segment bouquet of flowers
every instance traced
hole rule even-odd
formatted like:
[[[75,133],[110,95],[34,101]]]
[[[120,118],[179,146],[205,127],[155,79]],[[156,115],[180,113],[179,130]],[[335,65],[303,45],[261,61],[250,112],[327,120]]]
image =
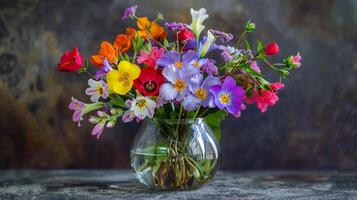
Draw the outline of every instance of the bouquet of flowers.
[[[237,40],[235,47],[230,45],[234,38],[232,34],[213,29],[206,30],[202,22],[209,17],[204,8],[197,10],[191,9],[192,20],[190,24],[175,22],[158,23],[164,20],[163,15],[159,13],[154,21],[146,17],[140,17],[136,15],[137,6],[133,6],[126,9],[122,17],[123,21],[130,18],[136,21],[136,28],[128,27],[125,33],[117,34],[113,42],[103,41],[100,46],[99,53],[90,57],[90,62],[96,67],[90,68],[88,61],[84,61],[77,48],[69,52],[65,52],[57,66],[59,71],[85,73],[89,75],[88,88],[84,91],[90,97],[91,103],[84,103],[72,97],[69,109],[73,110],[73,121],[79,125],[85,115],[97,109],[96,115],[89,116],[89,122],[95,125],[91,134],[99,139],[105,127],[110,128],[114,127],[119,118],[124,122],[134,121],[139,122],[147,118],[178,120],[203,118],[214,133],[216,138],[220,138],[220,122],[228,114],[238,118],[246,108],[246,104],[255,104],[264,113],[269,106],[275,105],[278,100],[277,92],[285,86],[281,81],[287,77],[292,70],[300,67],[301,56],[299,54],[287,56],[282,63],[272,63],[268,61],[269,57],[279,53],[279,45],[274,42],[265,46],[260,40],[256,40],[254,46],[246,39],[246,35],[256,29],[256,24],[249,19]],[[280,80],[272,83],[266,80],[262,69],[263,65],[268,69],[274,70],[280,76]],[[186,176],[196,173],[189,166],[195,162],[183,161],[187,170]],[[172,134],[176,136],[175,129],[179,131],[184,128],[171,127]],[[163,182],[159,177],[156,181],[158,185]],[[172,183],[180,185],[180,179]],[[92,75],[93,69],[96,73]]]

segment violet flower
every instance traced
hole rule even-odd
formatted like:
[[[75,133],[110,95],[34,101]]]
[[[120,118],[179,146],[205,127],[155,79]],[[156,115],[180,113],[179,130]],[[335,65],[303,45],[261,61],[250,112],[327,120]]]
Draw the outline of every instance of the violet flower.
[[[113,70],[108,61],[105,57],[103,61],[103,66],[102,66],[96,71],[95,75],[95,79],[98,80],[103,77],[106,76],[107,73],[111,70]]]
[[[212,98],[212,94],[209,90],[212,86],[216,85],[220,85],[221,83],[218,77],[208,76],[203,80],[203,77],[201,73],[198,73],[193,76],[190,81],[188,88],[189,88],[190,94],[186,96],[182,103],[183,106],[186,111],[190,111],[195,110],[198,106],[202,105],[204,107],[209,107],[213,108],[215,106]]]
[[[244,95],[244,89],[236,85],[236,81],[231,77],[227,76],[221,86],[217,85],[211,87],[210,90],[213,94],[214,98],[214,102],[216,106],[220,109],[225,109],[230,113],[234,115],[235,115],[240,111],[242,102]]]
[[[207,59],[205,63],[202,66],[201,70],[202,72],[207,74],[210,75],[217,75],[218,73],[218,69],[216,65],[215,64],[215,60],[211,59]]]
[[[210,31],[219,41],[223,43],[227,43],[231,41],[233,38],[233,34],[229,33],[226,33],[218,30],[210,29]]]
[[[167,22],[164,24],[168,30],[177,31],[177,32],[182,30],[186,27],[185,24],[181,23],[173,22]]]
[[[83,115],[84,115],[92,111],[100,108],[103,107],[104,103],[103,102],[99,102],[90,104],[86,104],[80,101],[79,101],[73,97],[72,96],[72,100],[68,107],[69,107],[69,109],[74,111],[72,118],[72,121],[77,122],[79,127],[81,126],[80,121],[83,120]]]
[[[137,5],[133,5],[135,6],[128,7],[124,12],[121,18],[123,20],[128,18],[128,17],[132,18],[131,17],[135,16],[136,10],[138,6]]]

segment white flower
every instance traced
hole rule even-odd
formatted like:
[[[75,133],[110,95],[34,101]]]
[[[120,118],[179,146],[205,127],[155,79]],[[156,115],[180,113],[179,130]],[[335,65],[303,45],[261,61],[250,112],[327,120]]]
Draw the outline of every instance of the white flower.
[[[124,122],[128,122],[132,121],[135,117],[139,120],[141,120],[145,118],[146,117],[152,118],[154,114],[154,110],[156,106],[156,102],[151,99],[147,97],[142,96],[138,96],[137,98],[131,101],[132,100],[127,100],[126,103],[126,105],[129,109],[123,114],[122,118]]]
[[[98,101],[101,96],[104,100],[105,99],[108,97],[108,90],[107,85],[104,81],[100,80],[101,81],[96,81],[92,79],[89,79],[88,82],[89,88],[86,89],[85,92],[87,95],[91,96],[90,98],[92,102],[98,102]]]
[[[202,48],[200,49],[201,53],[200,51],[200,57],[202,57],[206,55],[206,54],[209,50],[211,46],[214,42],[215,38],[213,34],[209,31],[207,31],[207,37],[205,43],[204,43]]]
[[[201,32],[204,30],[205,26],[203,25],[202,24],[204,20],[208,18],[208,14],[206,14],[206,10],[203,8],[202,8],[198,10],[193,10],[191,7],[192,24],[191,22],[190,28],[194,33],[197,39],[198,38],[199,38]]]

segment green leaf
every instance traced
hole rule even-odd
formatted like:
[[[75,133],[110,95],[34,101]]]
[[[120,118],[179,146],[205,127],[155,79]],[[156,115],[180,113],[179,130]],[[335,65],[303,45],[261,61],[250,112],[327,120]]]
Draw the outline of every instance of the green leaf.
[[[245,41],[246,49],[249,50],[251,50],[252,49],[250,44],[246,39]]]
[[[204,118],[209,127],[211,128],[214,133],[214,134],[218,141],[219,140],[221,139],[221,126],[220,124],[222,120],[224,120],[227,115],[227,112],[224,110],[219,110],[213,113],[209,114]]]
[[[170,45],[167,39],[165,38],[163,42],[163,45],[166,47],[170,47]]]
[[[121,96],[115,95],[111,95],[109,96],[111,100],[111,101],[114,106],[125,107],[125,101]]]
[[[256,41],[257,47],[257,51],[259,54],[263,52],[264,50],[264,46],[263,42],[257,39]]]

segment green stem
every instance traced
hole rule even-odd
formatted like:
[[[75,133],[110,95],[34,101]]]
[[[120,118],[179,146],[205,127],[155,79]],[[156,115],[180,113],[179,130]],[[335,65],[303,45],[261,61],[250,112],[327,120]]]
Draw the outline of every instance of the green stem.
[[[196,111],[193,118],[194,120],[196,118],[200,110],[201,106],[199,106]]]
[[[245,29],[240,36],[238,40],[236,45],[237,47],[238,49],[240,44],[240,43],[244,36],[245,36],[247,32]]]
[[[86,70],[85,69],[85,73],[89,76],[94,80],[95,80],[95,79],[91,73]]]
[[[267,64],[268,64],[268,67],[269,65],[272,69],[276,70],[280,70],[275,67],[268,61],[264,58],[263,57],[263,61]]]

